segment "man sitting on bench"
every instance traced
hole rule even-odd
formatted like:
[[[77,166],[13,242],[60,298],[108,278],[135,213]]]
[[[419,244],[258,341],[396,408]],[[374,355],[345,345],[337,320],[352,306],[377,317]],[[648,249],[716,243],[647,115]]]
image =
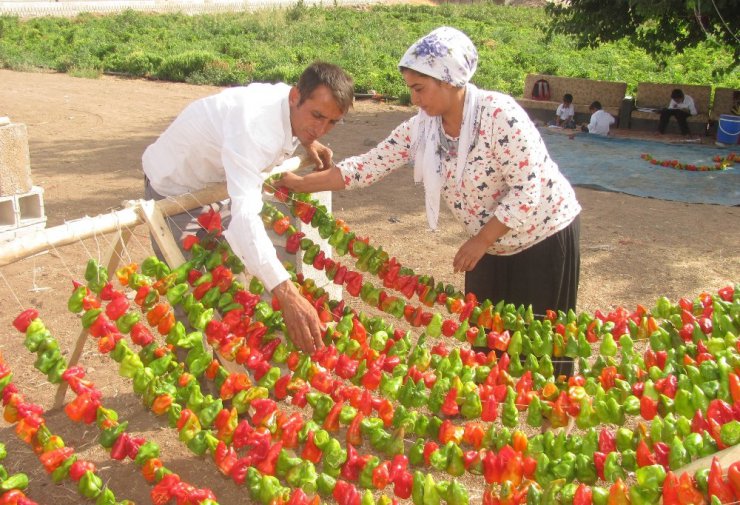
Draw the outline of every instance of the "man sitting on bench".
[[[681,89],[674,89],[671,93],[671,99],[667,108],[662,109],[659,122],[658,130],[660,134],[664,134],[671,115],[675,117],[677,121],[682,134],[687,136],[691,134],[689,128],[687,121],[687,117],[698,114],[693,99],[689,96],[684,94]]]

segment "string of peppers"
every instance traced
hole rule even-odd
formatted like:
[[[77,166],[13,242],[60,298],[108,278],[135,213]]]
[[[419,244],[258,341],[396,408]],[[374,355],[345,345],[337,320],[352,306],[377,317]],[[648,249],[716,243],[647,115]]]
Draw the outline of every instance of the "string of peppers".
[[[733,167],[738,155],[732,152],[725,156],[717,155],[713,157],[714,165],[701,165],[686,163],[682,163],[677,160],[660,160],[653,158],[649,153],[642,153],[641,158],[653,165],[672,168],[677,170],[698,171],[711,171],[726,170]]]
[[[151,494],[153,503],[163,504],[175,498],[181,503],[205,505],[217,505],[216,498],[210,490],[197,488],[181,480],[179,476],[164,467],[159,457],[159,447],[155,442],[131,435],[127,431],[128,421],[118,423],[119,416],[114,410],[104,407],[102,403],[102,392],[95,387],[93,383],[85,378],[86,374],[83,368],[78,366],[68,368],[65,361],[62,379],[69,385],[76,396],[64,408],[65,414],[74,422],[95,423],[101,434],[99,441],[101,446],[110,451],[110,457],[115,460],[122,460],[128,457],[142,468],[142,474],[149,484],[154,484]],[[46,345],[59,346],[40,319],[35,318],[26,329],[24,345],[33,353],[46,341]],[[92,463],[68,458],[60,467],[69,470],[77,465],[76,474],[83,469],[95,470]],[[128,370],[122,365],[121,375],[127,376]],[[124,344],[119,340],[116,350]],[[104,499],[100,503],[108,503]]]
[[[23,491],[27,488],[29,483],[28,476],[24,473],[20,472],[10,475],[4,465],[0,464],[0,505],[38,505],[37,503],[26,496]],[[4,461],[7,456],[7,451],[4,443],[0,443],[0,461]]]
[[[27,402],[25,396],[12,381],[12,372],[0,354],[0,388],[4,409],[3,416],[6,421],[15,425],[16,435],[33,449],[44,468],[54,483],[59,483],[67,479],[77,483],[77,491],[81,496],[95,501],[96,505],[132,505],[128,500],[117,501],[113,492],[104,483],[93,467],[84,464],[83,460],[79,460],[73,448],[67,447],[61,437],[52,433],[47,426],[44,417],[44,409],[39,405]],[[25,331],[26,324],[23,320],[29,315],[27,310],[13,322],[20,331]],[[7,496],[7,503],[16,503],[23,504],[26,498],[16,493],[12,493]],[[23,477],[17,476],[15,480],[17,484],[22,485]],[[44,338],[44,345],[52,339]],[[8,485],[14,484],[11,480]]]

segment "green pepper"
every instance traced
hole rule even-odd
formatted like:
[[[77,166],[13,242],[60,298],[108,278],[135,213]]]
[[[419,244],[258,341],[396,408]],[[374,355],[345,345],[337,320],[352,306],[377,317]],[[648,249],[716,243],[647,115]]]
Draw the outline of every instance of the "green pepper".
[[[172,353],[168,353],[152,361],[148,365],[148,367],[155,376],[161,376],[168,371],[169,367],[173,360],[173,356]]]
[[[92,471],[88,470],[82,476],[78,482],[78,492],[85,497],[91,499],[97,498],[103,492],[103,483],[101,478],[93,473]]]
[[[371,456],[363,468],[360,472],[359,476],[358,481],[359,486],[366,489],[373,489],[372,477],[374,469],[380,464],[380,459],[375,456]]]
[[[593,457],[587,455],[582,453],[578,453],[575,458],[575,478],[580,482],[591,485],[595,483],[597,479],[597,475],[595,467],[593,463]]]
[[[604,475],[607,481],[614,482],[618,479],[624,480],[627,477],[621,465],[619,459],[619,452],[613,451],[607,455],[604,465]]]
[[[263,505],[267,505],[269,504],[282,493],[282,487],[278,479],[275,476],[263,475],[260,487],[258,498],[262,503]]]
[[[258,380],[258,386],[264,387],[269,390],[273,390],[277,381],[281,375],[281,369],[278,367],[272,367]]]
[[[555,505],[559,503],[558,496],[562,488],[565,484],[565,480],[559,479],[557,480],[553,480],[548,483],[545,488],[543,497],[541,503],[543,505]]]
[[[540,505],[542,501],[543,494],[541,486],[536,482],[532,482],[529,486],[527,492],[526,501],[526,505]]]
[[[666,472],[663,466],[658,464],[654,464],[638,468],[635,473],[638,486],[645,489],[654,490],[661,490],[666,476]]]
[[[327,474],[322,472],[318,475],[317,480],[317,489],[320,495],[324,497],[328,497],[331,496],[333,491],[336,484],[336,479]]]
[[[681,439],[676,436],[675,435],[670,446],[669,463],[671,470],[677,470],[690,462],[690,457]]]
[[[560,460],[551,467],[550,470],[555,479],[563,479],[567,482],[571,481],[575,474],[575,470],[576,456],[570,452],[566,452],[560,459]]]
[[[84,328],[90,328],[95,321],[102,312],[102,308],[93,308],[93,309],[86,310],[81,319],[81,323]]]
[[[73,313],[80,313],[83,309],[83,300],[87,294],[87,289],[85,285],[80,285],[74,290],[68,300],[67,306],[69,311]]]
[[[322,449],[322,462],[326,471],[333,470],[339,470],[346,461],[347,459],[347,451],[342,448],[338,440],[334,438],[330,438],[330,440],[326,443]]]
[[[135,459],[135,463],[140,466],[143,466],[150,459],[159,457],[159,447],[154,441],[148,441],[140,446]]]
[[[101,493],[96,500],[95,505],[119,505],[115,498],[114,492],[107,487],[104,487]]]
[[[119,371],[119,375],[123,377],[133,378],[136,377],[140,370],[144,370],[144,366],[140,358],[137,354],[130,352],[120,361]],[[124,341],[122,339],[119,343]]]
[[[28,476],[24,473],[16,473],[7,478],[0,483],[0,491],[9,491],[13,489],[23,490],[27,488],[29,483]]]
[[[720,432],[720,438],[723,443],[728,446],[733,446],[740,443],[740,423],[736,420],[732,420],[721,426]]]
[[[77,456],[73,454],[64,460],[52,473],[52,479],[54,483],[60,483],[64,480],[69,476],[69,472],[72,466],[77,460]]]
[[[471,392],[464,397],[462,405],[460,411],[463,417],[467,419],[473,419],[481,416],[482,410],[482,405],[479,394],[476,392]]]
[[[460,484],[459,484],[457,480],[453,480],[450,484],[444,497],[447,505],[469,505],[469,495],[466,488]]]

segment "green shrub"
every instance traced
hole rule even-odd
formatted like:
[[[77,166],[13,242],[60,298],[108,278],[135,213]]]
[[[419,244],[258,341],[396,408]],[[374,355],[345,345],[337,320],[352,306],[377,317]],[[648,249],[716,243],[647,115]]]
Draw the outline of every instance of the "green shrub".
[[[195,50],[190,50],[165,57],[155,72],[155,76],[159,79],[171,81],[185,82],[191,75],[204,71],[208,65],[213,63],[218,60],[218,57],[209,51]]]

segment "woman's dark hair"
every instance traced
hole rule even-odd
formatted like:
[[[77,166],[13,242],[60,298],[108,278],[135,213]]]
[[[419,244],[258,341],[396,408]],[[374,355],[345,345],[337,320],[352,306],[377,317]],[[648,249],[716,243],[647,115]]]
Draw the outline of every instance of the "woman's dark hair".
[[[301,75],[296,86],[300,94],[300,103],[304,103],[319,86],[326,86],[331,92],[338,106],[346,113],[352,105],[354,97],[354,86],[353,79],[342,69],[336,65],[325,62],[317,61],[307,67]]]

